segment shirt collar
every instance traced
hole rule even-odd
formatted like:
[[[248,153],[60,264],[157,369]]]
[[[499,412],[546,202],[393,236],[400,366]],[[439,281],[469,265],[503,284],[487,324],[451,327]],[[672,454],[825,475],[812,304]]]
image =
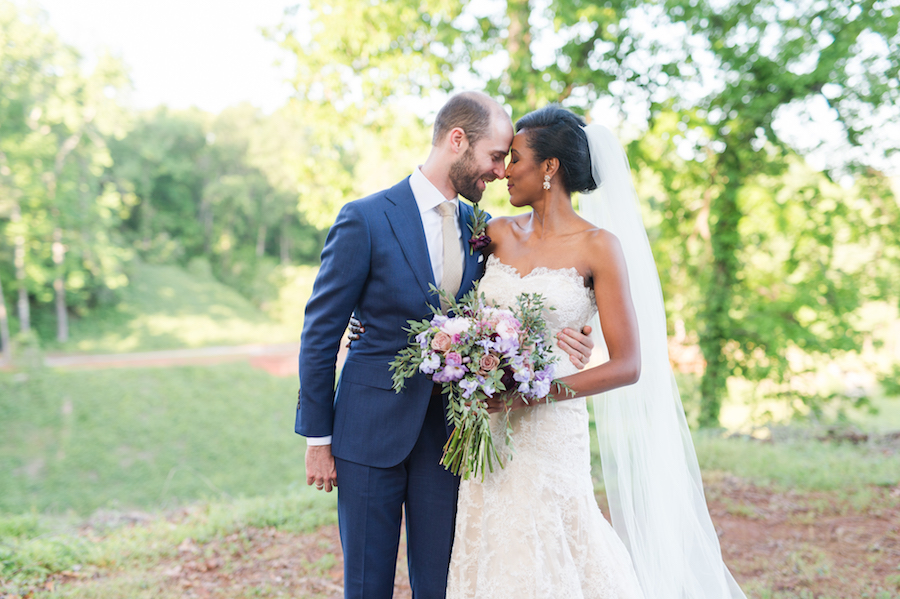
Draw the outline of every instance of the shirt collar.
[[[456,196],[449,201],[421,171],[418,166],[411,175],[409,182],[417,204],[421,214],[436,208],[441,202],[450,201],[456,205],[458,211],[458,199]]]

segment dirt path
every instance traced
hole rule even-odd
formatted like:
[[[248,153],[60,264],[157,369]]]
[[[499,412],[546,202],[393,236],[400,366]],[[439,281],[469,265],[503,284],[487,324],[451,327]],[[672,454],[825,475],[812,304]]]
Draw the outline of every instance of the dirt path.
[[[285,343],[283,344],[252,344],[237,346],[225,346],[129,353],[96,355],[76,354],[53,354],[45,356],[44,363],[47,367],[66,369],[91,369],[169,367],[174,366],[214,364],[229,362],[246,361],[256,368],[262,369],[276,376],[296,376],[297,370],[298,343]],[[343,339],[338,357],[338,366],[342,364],[346,356],[346,340]]]

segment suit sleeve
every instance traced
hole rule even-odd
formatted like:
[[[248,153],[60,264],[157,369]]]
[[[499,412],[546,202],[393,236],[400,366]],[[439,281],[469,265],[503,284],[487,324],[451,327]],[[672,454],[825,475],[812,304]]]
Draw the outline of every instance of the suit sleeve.
[[[371,255],[371,239],[368,224],[358,205],[351,202],[343,207],[328,234],[321,258],[321,266],[316,278],[312,294],[306,306],[299,356],[299,374],[300,384],[295,431],[306,437],[323,437],[333,433],[333,406],[337,356],[341,340],[349,319],[361,296],[369,274]]]

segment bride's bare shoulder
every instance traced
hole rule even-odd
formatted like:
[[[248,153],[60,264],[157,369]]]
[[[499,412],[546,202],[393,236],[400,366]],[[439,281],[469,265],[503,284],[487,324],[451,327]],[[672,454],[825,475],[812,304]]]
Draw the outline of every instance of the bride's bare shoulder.
[[[619,262],[623,256],[621,244],[617,236],[608,230],[600,228],[593,228],[585,232],[585,242],[582,246],[586,251],[586,255],[590,256],[595,269],[597,265],[607,265]]]
[[[586,242],[593,250],[606,251],[620,249],[621,245],[616,235],[606,229],[594,227],[584,232],[586,238]]]
[[[495,217],[490,220],[488,224],[487,233],[494,240],[499,239],[511,234],[513,230],[521,228],[519,221],[521,216],[505,216]]]

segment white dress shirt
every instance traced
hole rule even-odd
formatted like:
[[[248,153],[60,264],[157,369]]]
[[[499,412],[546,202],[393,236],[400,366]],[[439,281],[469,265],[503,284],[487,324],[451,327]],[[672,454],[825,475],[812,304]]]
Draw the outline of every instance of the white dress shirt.
[[[436,287],[440,288],[443,274],[443,230],[442,217],[436,207],[444,201],[451,201],[456,207],[457,217],[459,213],[458,197],[448,200],[422,172],[420,168],[416,168],[410,177],[409,182],[419,210],[424,229],[427,247]],[[332,441],[331,435],[323,437],[307,437],[307,445],[312,446],[330,445]],[[459,253],[457,258],[461,263],[464,258],[464,253],[462,235],[457,218],[454,220],[459,240]]]

